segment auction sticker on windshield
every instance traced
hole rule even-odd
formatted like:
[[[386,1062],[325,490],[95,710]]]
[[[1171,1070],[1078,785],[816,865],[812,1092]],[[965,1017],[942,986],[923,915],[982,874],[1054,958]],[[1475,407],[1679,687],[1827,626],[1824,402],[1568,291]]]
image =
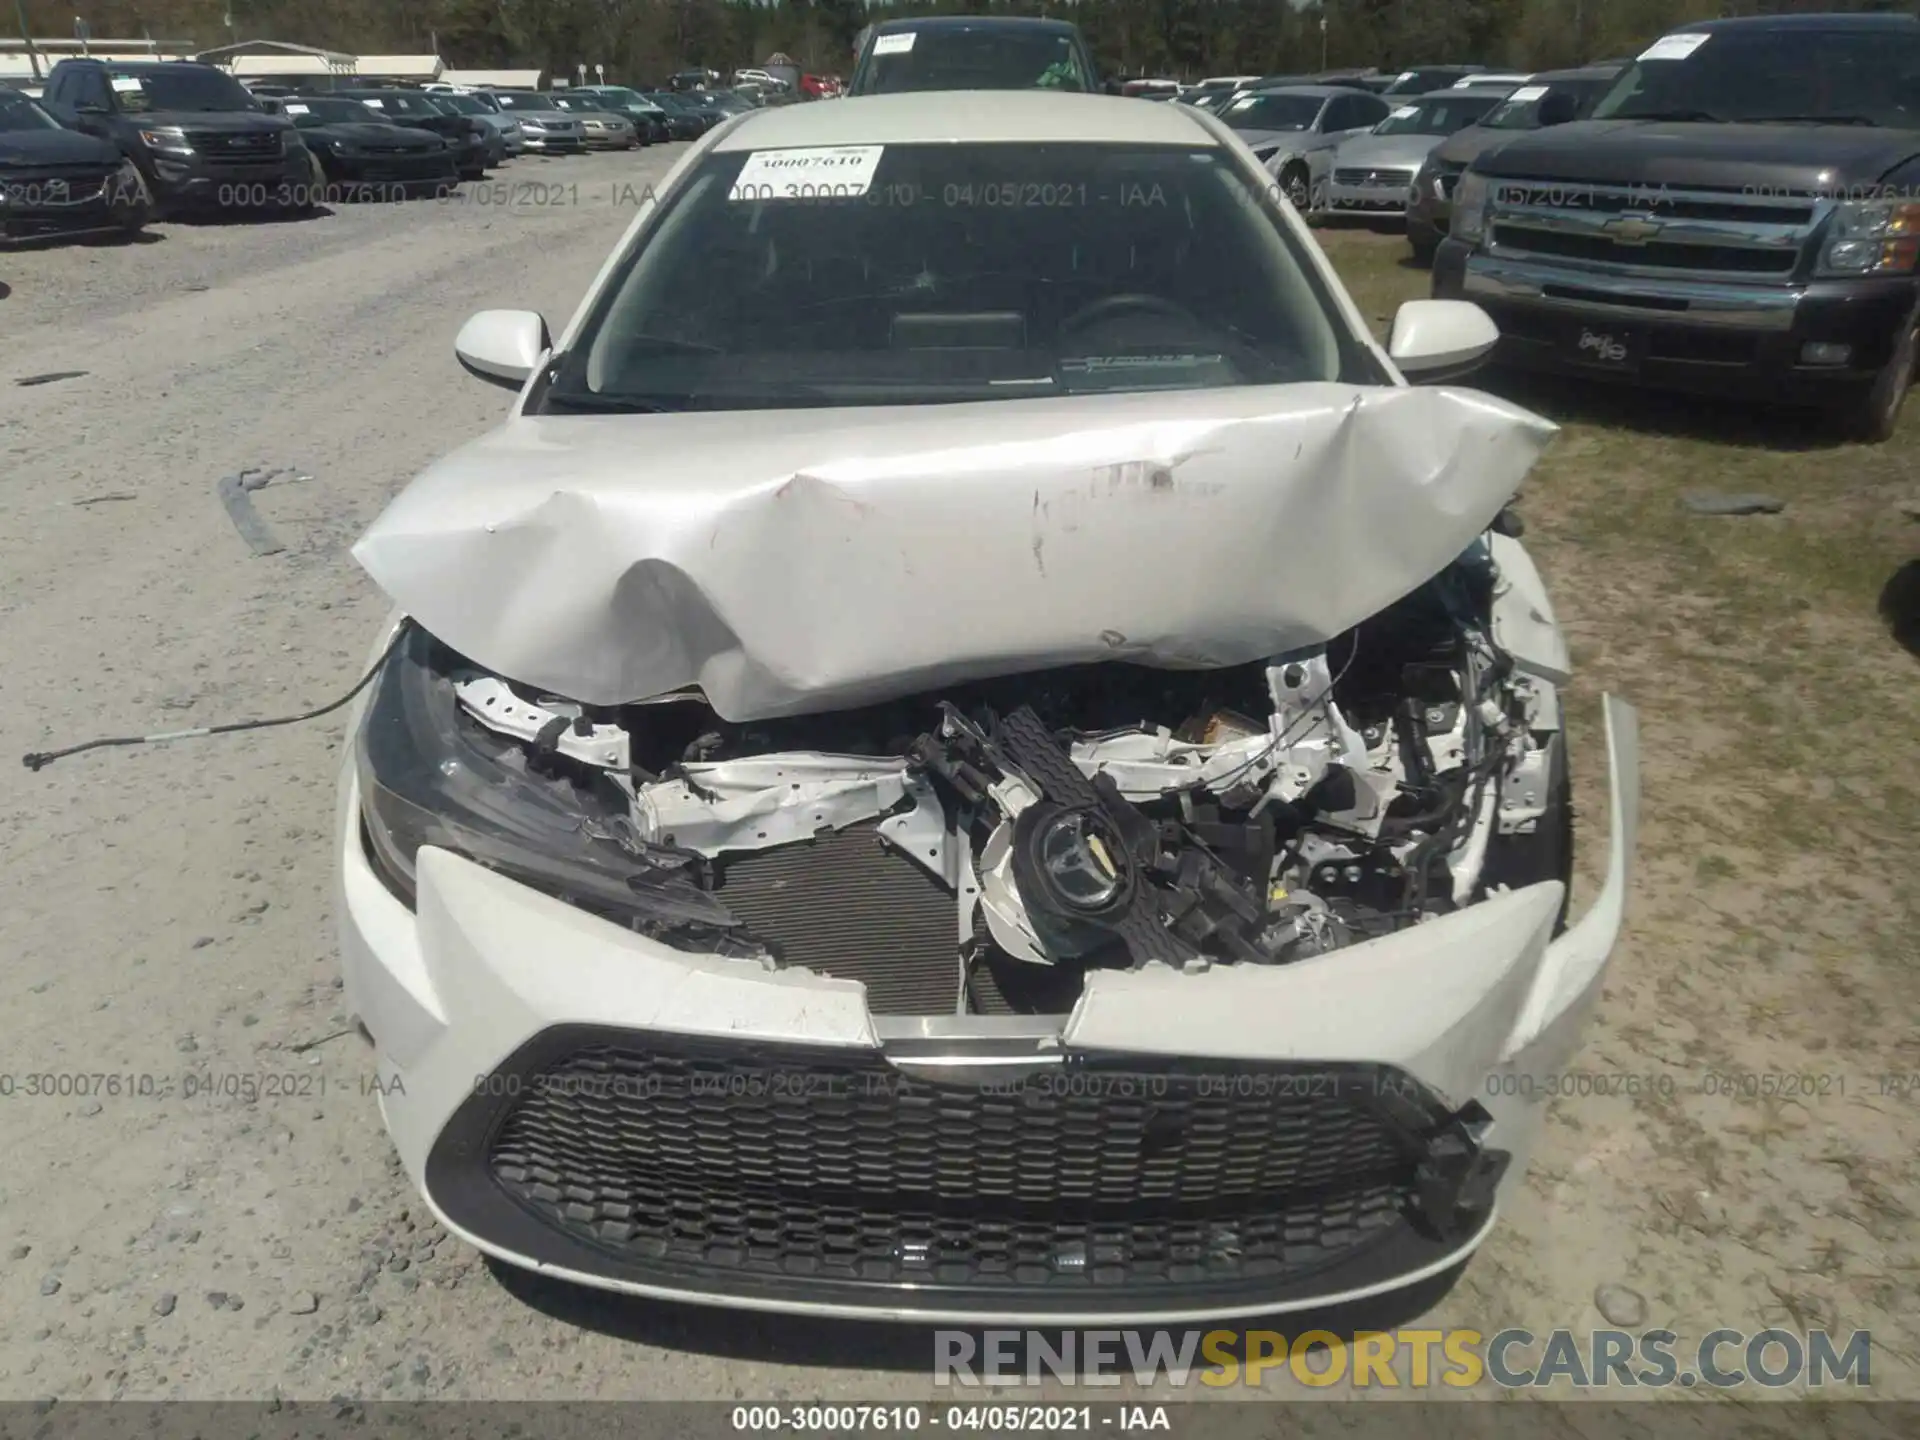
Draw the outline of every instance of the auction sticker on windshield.
[[[875,38],[872,53],[877,56],[909,52],[914,48],[917,32],[907,32],[883,35]]]
[[[1418,107],[1414,105],[1402,105],[1394,110],[1390,118],[1400,119],[1414,116],[1418,112]]]
[[[1525,103],[1537,100],[1546,95],[1548,87],[1543,86],[1524,86],[1514,91],[1508,98],[1508,103]]]
[[[139,77],[129,76],[112,76],[110,80],[111,89],[116,93],[129,93],[143,90],[142,82]]]
[[[1666,36],[1656,41],[1636,58],[1641,61],[1660,60],[1679,60],[1687,58],[1710,38],[1707,32],[1694,32]]]
[[[284,106],[285,113],[289,115],[303,115],[311,113],[308,105],[289,103]]]
[[[755,201],[783,199],[858,198],[867,194],[885,146],[843,146],[803,148],[750,152],[728,196],[731,201]]]

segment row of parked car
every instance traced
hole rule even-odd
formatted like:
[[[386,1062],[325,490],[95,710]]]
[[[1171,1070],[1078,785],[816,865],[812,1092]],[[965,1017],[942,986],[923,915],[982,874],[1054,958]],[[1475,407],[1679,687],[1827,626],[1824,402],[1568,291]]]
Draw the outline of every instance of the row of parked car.
[[[641,92],[613,85],[552,92],[500,88],[341,86],[319,90],[265,84],[250,90],[219,67],[184,61],[112,62],[78,56],[57,62],[37,96],[0,85],[0,241],[138,230],[154,217],[182,213],[308,212],[330,201],[437,193],[525,154],[562,155],[694,139],[758,99],[725,91]]]

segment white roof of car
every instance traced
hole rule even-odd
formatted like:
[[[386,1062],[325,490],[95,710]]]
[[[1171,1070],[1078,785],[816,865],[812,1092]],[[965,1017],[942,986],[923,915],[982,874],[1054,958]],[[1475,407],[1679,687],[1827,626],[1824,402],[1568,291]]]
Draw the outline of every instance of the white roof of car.
[[[749,112],[716,142],[717,151],[735,151],[805,147],[952,142],[981,143],[1104,143],[1216,147],[1220,141],[1185,108],[1143,104],[1133,98],[1035,91],[955,91],[902,93],[851,98],[831,104],[796,105]]]

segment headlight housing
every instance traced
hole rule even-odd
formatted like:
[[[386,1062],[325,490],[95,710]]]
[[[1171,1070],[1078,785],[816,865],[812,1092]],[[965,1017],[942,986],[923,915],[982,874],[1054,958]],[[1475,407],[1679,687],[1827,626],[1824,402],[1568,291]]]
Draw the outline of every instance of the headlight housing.
[[[154,152],[191,157],[194,152],[181,127],[170,126],[143,129],[138,132],[142,144]]]
[[[538,890],[665,941],[712,953],[741,949],[726,938],[734,920],[718,899],[695,883],[694,856],[634,840],[628,799],[606,773],[561,758],[550,772],[537,769],[520,743],[487,731],[460,709],[451,678],[459,658],[410,621],[408,631],[384,662],[355,741],[362,823],[369,859],[390,889],[411,905],[416,895],[416,856],[423,844],[445,848]]]
[[[1459,177],[1453,191],[1449,230],[1450,236],[1475,245],[1484,237],[1491,190],[1486,177],[1470,169]]]
[[[1920,260],[1920,203],[1901,200],[1847,201],[1837,205],[1829,226],[1819,265],[1821,275],[1846,276],[1913,273]]]

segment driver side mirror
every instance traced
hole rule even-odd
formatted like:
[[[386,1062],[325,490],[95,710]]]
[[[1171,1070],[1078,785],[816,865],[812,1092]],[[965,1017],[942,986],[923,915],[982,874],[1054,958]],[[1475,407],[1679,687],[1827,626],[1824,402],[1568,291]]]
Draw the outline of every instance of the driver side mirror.
[[[1427,299],[1405,302],[1396,313],[1386,349],[1391,359],[1411,383],[1442,383],[1460,379],[1478,368],[1489,356],[1499,340],[1498,328],[1484,310],[1469,301]]]
[[[1539,102],[1536,113],[1536,120],[1539,126],[1546,127],[1569,123],[1577,117],[1578,104],[1572,95],[1564,91],[1550,91]]]
[[[518,390],[551,351],[551,342],[544,318],[534,311],[488,310],[476,313],[466,321],[453,342],[457,360],[471,374],[490,383]]]

